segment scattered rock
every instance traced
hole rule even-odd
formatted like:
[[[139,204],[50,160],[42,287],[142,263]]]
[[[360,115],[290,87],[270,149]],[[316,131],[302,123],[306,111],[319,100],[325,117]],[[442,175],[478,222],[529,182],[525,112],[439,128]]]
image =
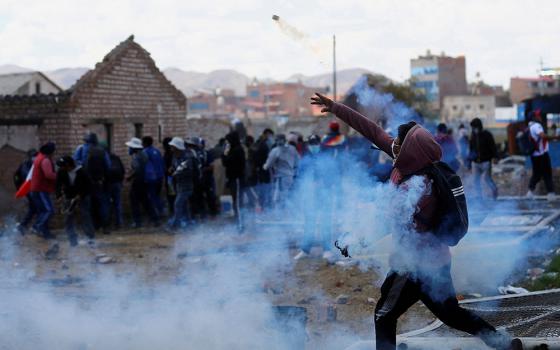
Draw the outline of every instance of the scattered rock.
[[[304,298],[297,302],[297,304],[308,304],[312,303],[312,302],[317,300],[318,299],[314,296],[309,296],[311,297]]]
[[[137,257],[139,258],[143,258],[143,254],[138,254]]]
[[[367,299],[367,303],[371,305],[375,305],[376,303],[376,299],[369,297]]]
[[[57,257],[60,250],[60,247],[58,243],[54,243],[45,253],[45,257],[47,260],[51,260],[56,258]]]
[[[187,252],[180,252],[182,253],[178,253],[177,256],[178,259],[183,259],[187,257],[188,256]]]
[[[65,264],[62,264],[61,269],[66,270],[70,269],[69,268],[69,266]]]
[[[337,281],[335,284],[335,286],[339,288],[343,286],[344,286],[344,282],[342,281]]]
[[[337,266],[344,267],[350,267],[358,265],[358,260],[352,260],[348,259],[346,260],[340,260],[335,263]]]
[[[340,294],[336,299],[336,304],[347,304],[349,300],[349,296],[344,294]]]
[[[70,275],[67,275],[63,278],[58,278],[52,279],[48,282],[52,285],[56,287],[62,287],[73,284],[79,283],[83,281],[83,279],[79,277],[74,277]]]
[[[106,264],[113,263],[115,262],[114,258],[111,257],[106,255],[107,254],[99,254],[98,256],[97,254],[95,261],[100,264]]]
[[[361,287],[357,287],[353,289],[353,292],[358,293],[358,292],[362,292],[362,288]]]

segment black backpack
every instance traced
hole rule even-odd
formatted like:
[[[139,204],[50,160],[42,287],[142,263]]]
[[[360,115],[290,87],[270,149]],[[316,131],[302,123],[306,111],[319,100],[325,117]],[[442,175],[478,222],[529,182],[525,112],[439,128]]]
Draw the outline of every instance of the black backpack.
[[[531,136],[530,130],[529,126],[522,131],[519,132],[516,136],[517,145],[520,153],[526,156],[531,156],[537,148],[536,144]]]
[[[466,234],[469,226],[467,204],[462,182],[459,176],[444,162],[438,161],[429,166],[420,172],[426,175],[432,180],[433,188],[438,199],[439,211],[439,217],[434,229],[434,234],[443,242],[450,246],[456,246],[459,242]]]
[[[102,147],[95,145],[90,145],[86,162],[84,165],[86,172],[92,181],[97,182],[103,181],[106,177],[108,171],[106,161],[106,151]]]

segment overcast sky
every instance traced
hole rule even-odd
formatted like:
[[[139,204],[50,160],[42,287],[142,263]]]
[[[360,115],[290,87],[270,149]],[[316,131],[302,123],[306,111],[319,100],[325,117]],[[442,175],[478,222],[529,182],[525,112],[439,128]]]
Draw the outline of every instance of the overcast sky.
[[[222,68],[232,68],[249,75],[282,79],[294,73],[313,74],[330,71],[331,35],[337,33],[338,68],[362,67],[381,73],[399,81],[409,77],[409,59],[430,49],[434,52],[466,56],[468,78],[472,79],[478,70],[486,82],[507,85],[511,76],[535,76],[541,57],[545,66],[560,66],[560,0],[340,0],[336,1],[254,0],[99,0],[91,1],[69,0],[0,0],[0,64],[13,64],[43,70],[80,66],[91,67],[119,42],[134,34],[138,42],[150,52],[160,68],[172,67],[205,72]],[[324,49],[314,52],[283,34],[270,18],[275,13],[304,33]]]

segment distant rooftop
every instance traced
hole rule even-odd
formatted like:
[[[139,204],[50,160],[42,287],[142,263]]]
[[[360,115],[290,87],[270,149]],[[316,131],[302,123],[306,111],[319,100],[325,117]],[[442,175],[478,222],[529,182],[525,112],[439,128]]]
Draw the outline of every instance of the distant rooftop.
[[[55,83],[44,74],[38,71],[34,71],[30,72],[14,73],[0,75],[0,95],[19,95],[18,91],[26,84],[33,79],[34,76],[39,75],[46,80],[61,92],[65,89],[63,89]]]

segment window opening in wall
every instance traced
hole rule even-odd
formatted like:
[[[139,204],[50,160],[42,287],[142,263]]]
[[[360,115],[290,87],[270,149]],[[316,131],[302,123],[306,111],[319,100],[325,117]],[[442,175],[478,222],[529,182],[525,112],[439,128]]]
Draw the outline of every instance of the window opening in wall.
[[[485,107],[482,103],[480,106],[479,104],[479,109],[483,110]]]
[[[465,105],[465,109],[470,110],[471,107],[470,104],[466,104],[468,105]]]
[[[112,143],[113,137],[113,125],[108,123],[106,124],[104,124],[105,132],[106,137],[107,149],[109,152],[113,151],[112,144],[113,146],[113,141]]]
[[[162,134],[163,132],[162,130],[163,128],[161,124],[158,124],[158,142],[161,143],[163,142]]]
[[[41,86],[40,82],[36,82],[38,83],[35,83],[35,92],[36,94],[40,94],[41,92]]]
[[[135,123],[134,126],[135,133],[135,137],[140,138],[142,138],[143,134],[143,124],[141,123]]]

